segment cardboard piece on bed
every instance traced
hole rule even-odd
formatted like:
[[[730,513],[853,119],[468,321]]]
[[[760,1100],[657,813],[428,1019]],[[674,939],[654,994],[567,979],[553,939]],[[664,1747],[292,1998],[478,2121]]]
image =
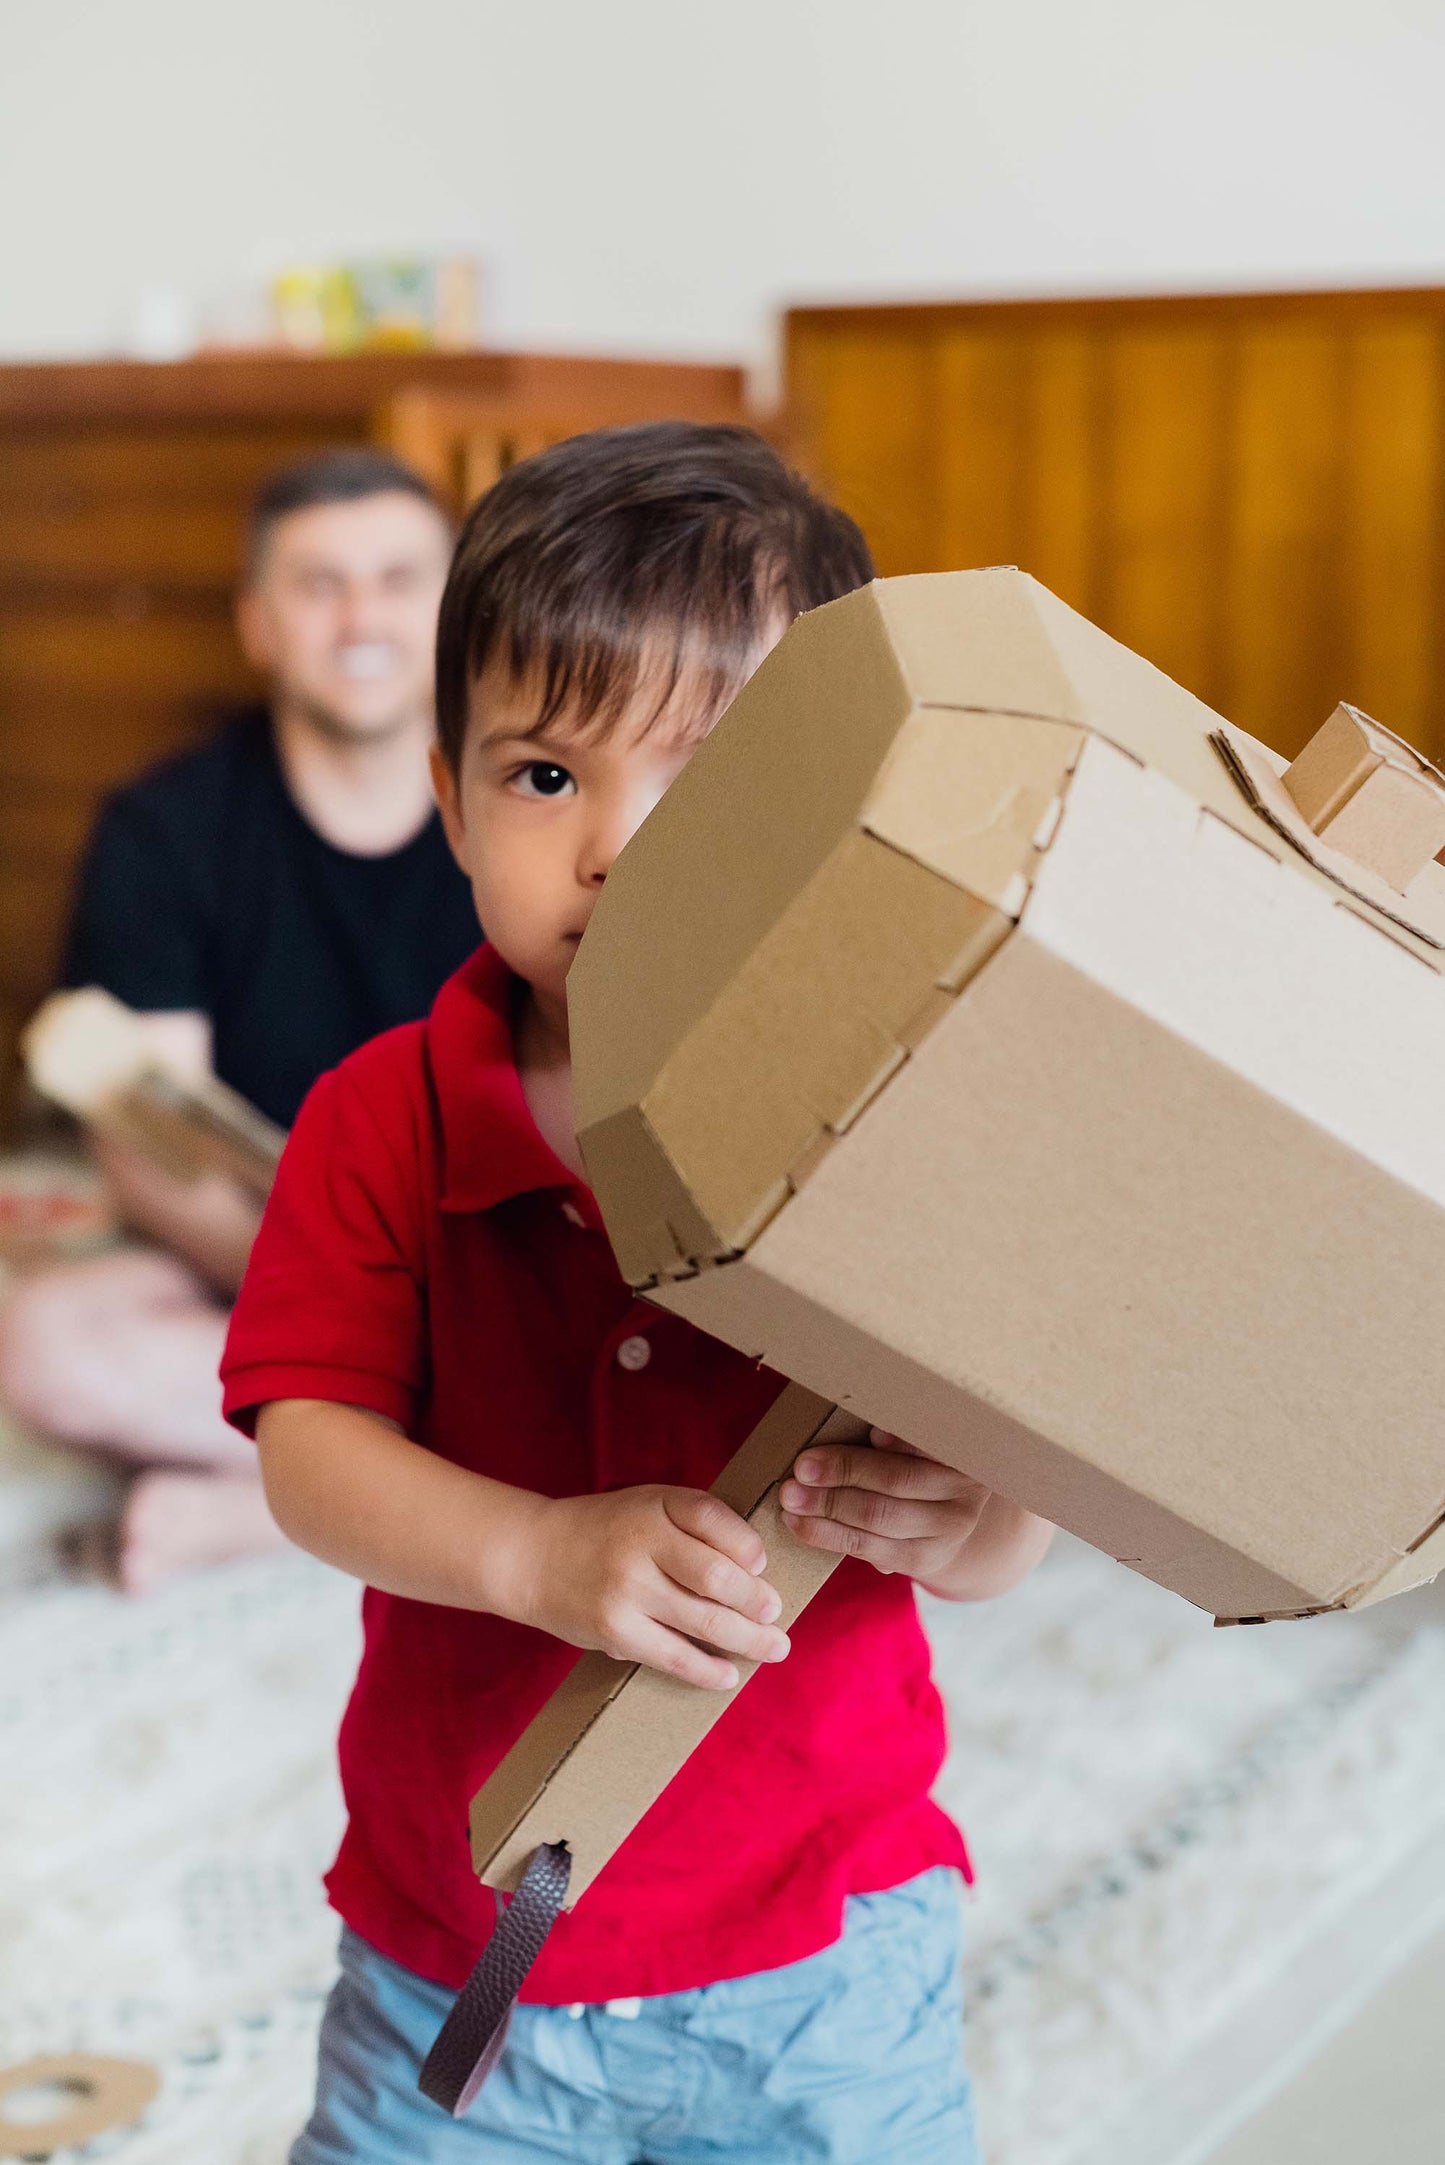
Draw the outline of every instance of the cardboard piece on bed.
[[[39,2159],[136,2123],[160,2090],[159,2071],[149,2063],[82,2052],[42,2055],[0,2070],[0,2158]],[[52,2116],[43,2120],[13,2118],[6,2109],[6,2100],[32,2090],[54,2091],[62,2101]]]
[[[612,869],[569,981],[579,1142],[623,1271],[638,1290],[865,1420],[892,1429],[1227,1621],[1303,1615],[1380,1598],[1437,1573],[1445,1557],[1445,1131],[1437,1101],[1445,1060],[1445,871],[1430,862],[1402,893],[1316,836],[1279,780],[1283,763],[1019,572],[987,571],[886,580],[799,620],[750,683]],[[641,1675],[612,1698],[588,1734],[596,1790],[625,1756]]]

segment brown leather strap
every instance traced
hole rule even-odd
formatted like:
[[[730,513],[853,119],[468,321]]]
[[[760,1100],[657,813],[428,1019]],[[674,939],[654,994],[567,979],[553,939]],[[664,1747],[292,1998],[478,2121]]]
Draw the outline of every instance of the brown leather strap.
[[[516,1998],[565,1902],[572,1862],[565,1844],[542,1844],[533,1852],[522,1879],[428,2054],[418,2079],[421,2091],[455,2118],[467,2110],[501,2055]]]

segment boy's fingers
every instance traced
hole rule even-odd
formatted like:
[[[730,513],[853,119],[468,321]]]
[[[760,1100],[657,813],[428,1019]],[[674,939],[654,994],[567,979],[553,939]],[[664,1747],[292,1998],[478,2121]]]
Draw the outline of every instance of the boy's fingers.
[[[784,1513],[790,1529],[803,1545],[834,1553],[858,1557],[885,1572],[925,1578],[942,1567],[957,1546],[956,1542],[941,1542],[936,1539],[897,1540],[863,1530],[834,1519],[811,1518]]]
[[[767,1562],[760,1535],[737,1513],[709,1492],[678,1489],[667,1493],[664,1507],[673,1524],[686,1533],[720,1551],[748,1572],[759,1575]]]
[[[910,1499],[928,1501],[952,1501],[976,1492],[982,1498],[987,1492],[970,1477],[927,1457],[873,1447],[834,1446],[804,1450],[794,1466],[792,1483],[824,1493],[848,1489],[867,1489]],[[793,1507],[785,1495],[785,1508]]]
[[[781,1598],[766,1580],[757,1576],[705,1542],[678,1532],[673,1541],[655,1551],[655,1559],[662,1572],[687,1592],[733,1610],[763,1625],[773,1622],[782,1610]]]
[[[784,1659],[790,1647],[786,1634],[776,1628],[756,1623],[729,1607],[697,1597],[679,1586],[666,1583],[651,1607],[654,1620],[724,1653],[754,1662],[768,1662]]]
[[[786,1515],[809,1521],[832,1521],[896,1541],[919,1540],[950,1540],[956,1544],[969,1534],[981,1516],[986,1498],[982,1491],[976,1498],[956,1497],[946,1503],[915,1501],[870,1489],[846,1488],[829,1490],[807,1489],[791,1482],[785,1486],[780,1499]]]
[[[689,1684],[715,1690],[733,1689],[740,1681],[739,1672],[733,1663],[694,1645],[688,1637],[650,1618],[641,1617],[629,1637],[631,1644],[619,1658],[637,1661]]]

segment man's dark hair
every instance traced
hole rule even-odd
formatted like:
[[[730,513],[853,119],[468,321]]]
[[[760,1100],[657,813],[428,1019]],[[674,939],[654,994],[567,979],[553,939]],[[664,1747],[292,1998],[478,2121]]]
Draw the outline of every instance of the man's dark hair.
[[[296,512],[324,505],[360,501],[377,495],[398,492],[411,495],[430,505],[449,528],[450,522],[430,487],[415,470],[391,454],[366,445],[341,446],[290,464],[267,478],[252,502],[247,534],[246,558],[248,577],[256,577],[274,529],[283,520]]]
[[[656,712],[660,713],[684,672],[697,671],[705,727],[739,687],[771,626],[868,583],[875,573],[863,534],[847,515],[822,499],[754,431],[738,426],[661,422],[603,429],[573,437],[512,467],[475,505],[463,527],[440,608],[436,687],[438,743],[454,771],[461,761],[471,685],[494,659],[513,679],[537,682],[542,723],[562,713],[606,728],[662,662]]]

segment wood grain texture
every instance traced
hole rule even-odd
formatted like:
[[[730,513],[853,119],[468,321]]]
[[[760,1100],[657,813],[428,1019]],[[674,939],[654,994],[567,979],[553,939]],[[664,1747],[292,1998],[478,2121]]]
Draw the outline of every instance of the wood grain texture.
[[[214,356],[169,366],[121,362],[0,366],[0,1127],[19,1023],[49,988],[77,854],[103,793],[156,759],[197,741],[222,713],[259,692],[238,651],[230,620],[248,503],[265,475],[303,455],[378,434],[380,412],[407,390],[486,403],[495,416],[569,415],[576,426],[674,416],[737,421],[745,416],[743,375],[737,367],[481,352],[475,354],[317,359],[284,355]]]
[[[1292,755],[1344,696],[1438,757],[1445,753],[1445,654],[1437,628],[1445,560],[1445,288],[1376,291],[804,308],[787,317],[786,391],[791,424],[809,469],[863,522],[885,574],[1013,561],[1243,726]]]
[[[730,365],[480,351],[428,355],[378,354],[336,358],[274,353],[208,355],[171,365],[113,361],[0,365],[0,423],[93,422],[100,417],[158,421],[168,426],[185,419],[227,423],[340,420],[364,430],[375,408],[413,384],[551,407],[605,408],[618,419],[677,414],[724,420],[738,417],[744,398],[742,370]]]
[[[377,439],[424,477],[440,499],[458,516],[491,487],[509,467],[597,425],[597,417],[582,411],[545,411],[505,402],[413,387],[385,404],[378,413],[375,430]]]

